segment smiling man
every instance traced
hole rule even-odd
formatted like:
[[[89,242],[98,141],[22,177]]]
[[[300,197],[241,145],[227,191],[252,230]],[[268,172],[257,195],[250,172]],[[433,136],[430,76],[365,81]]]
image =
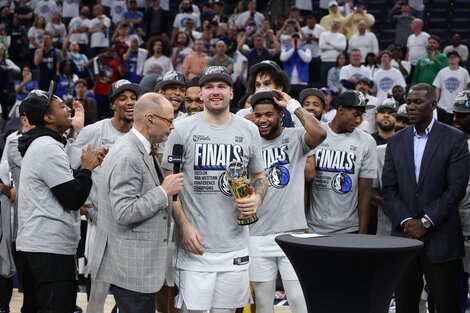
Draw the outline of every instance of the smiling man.
[[[277,235],[284,233],[302,233],[307,227],[304,209],[303,197],[299,196],[298,191],[302,189],[305,183],[304,169],[309,152],[324,140],[326,136],[326,132],[321,123],[295,100],[286,93],[281,91],[262,88],[253,95],[250,101],[254,111],[255,123],[258,127],[261,138],[261,146],[269,187],[264,201],[259,211],[259,221],[250,226],[250,254],[252,258],[249,269],[250,275],[250,280],[254,282],[256,302],[256,309],[258,313],[268,313],[273,311],[273,300],[278,269],[281,275],[290,307],[294,313],[307,313],[307,308],[299,281],[291,264],[283,252],[274,240]],[[282,128],[283,109],[287,109],[290,114],[295,114],[301,122],[304,127],[290,128]]]
[[[176,299],[177,308],[186,308],[191,312],[206,310],[222,313],[232,313],[234,308],[244,307],[249,301],[250,296],[248,267],[249,263],[248,240],[248,227],[237,225],[238,214],[252,215],[262,203],[267,187],[267,182],[262,159],[260,138],[257,128],[252,122],[230,113],[229,104],[233,96],[232,79],[226,68],[219,66],[206,67],[199,81],[201,88],[200,95],[204,103],[204,111],[177,121],[175,127],[166,144],[162,165],[167,175],[172,173],[173,167],[167,160],[176,144],[183,145],[183,157],[186,161],[182,169],[185,176],[184,187],[177,202],[173,202],[173,216],[180,229],[182,236],[177,244],[176,283],[180,289]],[[227,186],[226,167],[234,160],[242,163],[251,180],[250,196],[235,200]]]
[[[158,82],[155,88],[155,92],[162,94],[172,104],[174,111],[174,117],[177,118],[184,114],[180,110],[184,100],[186,88],[186,78],[180,72],[174,71],[170,71],[163,76],[162,80]]]
[[[81,151],[82,167],[74,174],[64,147],[64,134],[72,125],[70,109],[59,97],[52,95],[52,82],[49,91],[33,90],[21,104],[24,109],[24,113],[30,124],[36,126],[19,138],[18,148],[23,158],[20,177],[21,188],[18,195],[18,233],[15,247],[21,253],[24,269],[23,285],[25,296],[30,299],[28,306],[32,312],[59,312],[74,313],[77,288],[75,257],[80,236],[80,207],[85,203],[92,185],[92,170],[100,164],[106,153],[100,149],[92,151],[90,146]]]
[[[104,119],[83,128],[72,145],[70,145],[68,152],[73,169],[79,169],[82,164],[81,157],[81,152],[89,143],[94,147],[101,147],[109,150],[116,142],[121,137],[131,129],[134,116],[134,106],[141,92],[140,86],[123,79],[112,84],[109,93],[109,100],[111,109],[113,112],[113,118]],[[95,240],[99,206],[98,203],[98,182],[100,175],[101,167],[97,167],[93,173],[93,185],[89,196],[83,209],[83,213],[86,214],[88,225],[87,230],[85,256],[88,262],[84,272],[87,276],[90,272],[89,266],[93,258],[92,252]],[[102,311],[109,289],[109,283],[97,282],[92,280],[88,308],[92,312]]]

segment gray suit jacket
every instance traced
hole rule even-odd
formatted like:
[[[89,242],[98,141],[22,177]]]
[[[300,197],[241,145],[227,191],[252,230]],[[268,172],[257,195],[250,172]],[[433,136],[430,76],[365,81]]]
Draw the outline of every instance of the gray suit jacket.
[[[95,280],[107,282],[128,290],[145,293],[153,293],[158,291],[164,283],[166,267],[171,207],[167,206],[167,201],[171,203],[162,190],[157,187],[160,183],[152,158],[146,151],[143,145],[131,130],[119,139],[109,152],[102,164],[99,186],[99,200],[100,206],[95,246],[93,252],[91,272]]]

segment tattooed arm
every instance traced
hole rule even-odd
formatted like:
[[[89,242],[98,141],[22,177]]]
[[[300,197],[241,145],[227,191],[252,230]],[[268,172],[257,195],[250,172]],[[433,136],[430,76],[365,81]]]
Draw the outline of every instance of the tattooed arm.
[[[263,171],[258,173],[250,173],[251,184],[250,188],[251,194],[248,198],[236,199],[235,203],[236,207],[242,214],[246,215],[250,215],[256,212],[259,207],[260,207],[265,196],[267,191],[268,185],[266,174]]]

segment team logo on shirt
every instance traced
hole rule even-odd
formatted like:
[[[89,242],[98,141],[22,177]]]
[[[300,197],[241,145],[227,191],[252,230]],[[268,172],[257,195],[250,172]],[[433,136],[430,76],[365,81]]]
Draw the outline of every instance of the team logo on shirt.
[[[218,181],[218,185],[219,189],[222,193],[222,194],[226,196],[231,197],[233,196],[230,191],[230,186],[225,172],[223,172],[219,177]]]
[[[267,175],[270,185],[277,189],[281,189],[285,187],[286,187],[290,180],[290,175],[289,171],[286,167],[282,166],[275,166],[271,168],[270,168]]]
[[[284,165],[291,163],[287,152],[289,147],[286,145],[282,145],[284,146],[266,149],[262,151],[266,171],[268,180],[271,186],[275,188],[280,189],[284,188],[289,183],[290,179],[290,174],[288,169]]]
[[[340,172],[334,176],[333,177],[331,181],[331,186],[333,190],[337,193],[341,194],[345,194],[349,192],[351,190],[352,186],[352,180],[348,174]]]

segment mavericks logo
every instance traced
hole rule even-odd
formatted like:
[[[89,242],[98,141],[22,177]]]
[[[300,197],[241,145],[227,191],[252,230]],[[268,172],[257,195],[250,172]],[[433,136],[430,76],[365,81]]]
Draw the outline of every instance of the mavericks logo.
[[[267,174],[270,185],[277,189],[281,189],[285,187],[286,187],[289,182],[290,178],[290,174],[287,168],[283,166],[272,166],[274,167],[270,168],[268,174]]]
[[[337,193],[341,194],[345,194],[349,192],[351,190],[352,186],[352,181],[349,175],[345,173],[341,172],[332,177],[331,186],[333,190]]]

